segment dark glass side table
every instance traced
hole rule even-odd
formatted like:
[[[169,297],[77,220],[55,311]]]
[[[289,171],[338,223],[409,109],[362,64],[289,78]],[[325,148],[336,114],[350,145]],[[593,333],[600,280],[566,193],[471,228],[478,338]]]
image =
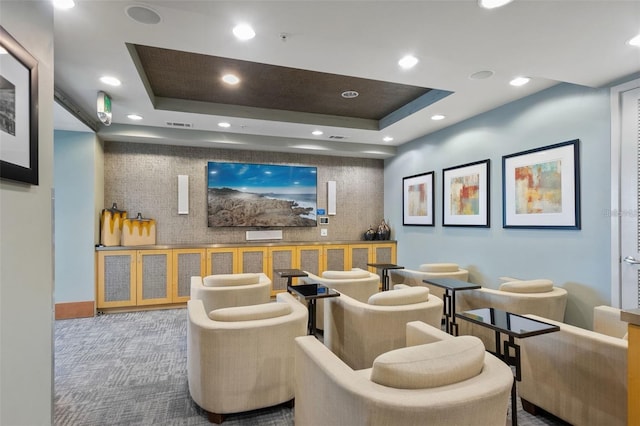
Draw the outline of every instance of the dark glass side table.
[[[512,425],[517,425],[517,403],[516,382],[521,380],[521,369],[520,346],[515,343],[515,338],[524,338],[559,331],[559,326],[550,324],[505,311],[493,308],[482,308],[463,312],[455,314],[458,318],[492,329],[495,333],[495,344],[496,350],[495,355],[502,359],[506,364],[515,366],[515,373],[511,393],[511,409]],[[501,346],[501,334],[506,334],[508,337]],[[514,356],[511,355],[511,350],[513,350]]]
[[[295,277],[307,277],[308,275],[307,273],[299,269],[274,269],[275,274],[282,278],[287,278],[287,287],[292,285],[292,279]]]
[[[386,291],[389,290],[389,279],[388,270],[393,269],[404,269],[404,267],[395,264],[387,263],[367,263],[367,266],[373,267],[377,269],[381,269],[382,273],[381,272],[382,286],[382,291]]]
[[[475,289],[481,288],[480,285],[450,278],[429,278],[422,281],[425,283],[437,286],[445,289],[444,297],[444,301],[445,331],[450,334],[454,335],[458,335],[458,327],[455,318],[455,295],[456,291]]]
[[[302,284],[300,285],[289,285],[287,288],[289,292],[293,292],[306,300],[308,305],[308,334],[316,336],[316,300],[322,298],[339,297],[340,293],[335,290],[319,284]]]

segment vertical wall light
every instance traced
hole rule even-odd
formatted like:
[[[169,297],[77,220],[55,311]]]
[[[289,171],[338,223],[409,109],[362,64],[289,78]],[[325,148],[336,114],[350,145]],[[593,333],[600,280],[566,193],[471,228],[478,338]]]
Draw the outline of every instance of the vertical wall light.
[[[189,214],[189,175],[178,175],[178,214],[184,215]]]
[[[336,181],[327,181],[327,215],[336,215]]]

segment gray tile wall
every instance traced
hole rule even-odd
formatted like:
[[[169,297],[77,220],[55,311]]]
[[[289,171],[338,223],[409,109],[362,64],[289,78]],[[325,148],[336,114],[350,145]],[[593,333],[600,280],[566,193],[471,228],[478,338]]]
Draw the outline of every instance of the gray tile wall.
[[[115,202],[119,208],[127,211],[129,217],[135,217],[139,211],[145,217],[156,219],[157,228],[156,244],[205,244],[245,242],[245,231],[256,228],[208,228],[206,209],[206,167],[208,161],[221,161],[316,166],[318,170],[318,207],[326,209],[327,181],[336,181],[337,191],[337,216],[329,216],[328,237],[320,237],[320,228],[283,228],[283,241],[340,241],[361,240],[369,225],[377,226],[383,218],[383,172],[384,164],[382,160],[250,151],[214,149],[119,142],[105,142],[104,175],[104,208],[110,207]],[[177,175],[189,175],[189,215],[177,215]]]

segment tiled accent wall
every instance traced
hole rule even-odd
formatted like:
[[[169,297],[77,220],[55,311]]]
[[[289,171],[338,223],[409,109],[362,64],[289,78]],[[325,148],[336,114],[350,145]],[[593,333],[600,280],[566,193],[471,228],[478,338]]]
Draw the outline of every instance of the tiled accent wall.
[[[383,204],[383,160],[250,151],[246,150],[229,150],[118,142],[105,142],[104,173],[104,208],[110,207],[115,202],[119,208],[127,211],[129,217],[135,217],[139,211],[145,217],[156,219],[157,228],[156,244],[205,244],[245,242],[245,231],[257,228],[211,228],[207,227],[206,184],[206,167],[208,161],[221,161],[316,166],[318,170],[318,208],[327,208],[327,181],[336,181],[337,191],[337,216],[330,216],[327,237],[320,237],[320,226],[313,228],[283,227],[283,241],[342,241],[361,240],[369,225],[377,226],[383,218],[384,211]],[[189,175],[189,215],[177,215],[177,175]]]

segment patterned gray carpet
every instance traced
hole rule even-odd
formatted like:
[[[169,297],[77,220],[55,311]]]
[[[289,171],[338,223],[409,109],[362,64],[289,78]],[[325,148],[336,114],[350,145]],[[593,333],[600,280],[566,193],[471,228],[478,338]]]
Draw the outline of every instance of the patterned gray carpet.
[[[56,426],[125,425],[209,425],[206,415],[190,398],[186,378],[186,309],[173,309],[101,315],[91,318],[55,321],[55,371],[54,416]],[[227,416],[223,424],[229,426],[245,425],[288,426],[293,425],[293,410],[284,406]],[[534,417],[518,409],[518,423],[523,426],[556,425],[561,423],[545,417]]]

